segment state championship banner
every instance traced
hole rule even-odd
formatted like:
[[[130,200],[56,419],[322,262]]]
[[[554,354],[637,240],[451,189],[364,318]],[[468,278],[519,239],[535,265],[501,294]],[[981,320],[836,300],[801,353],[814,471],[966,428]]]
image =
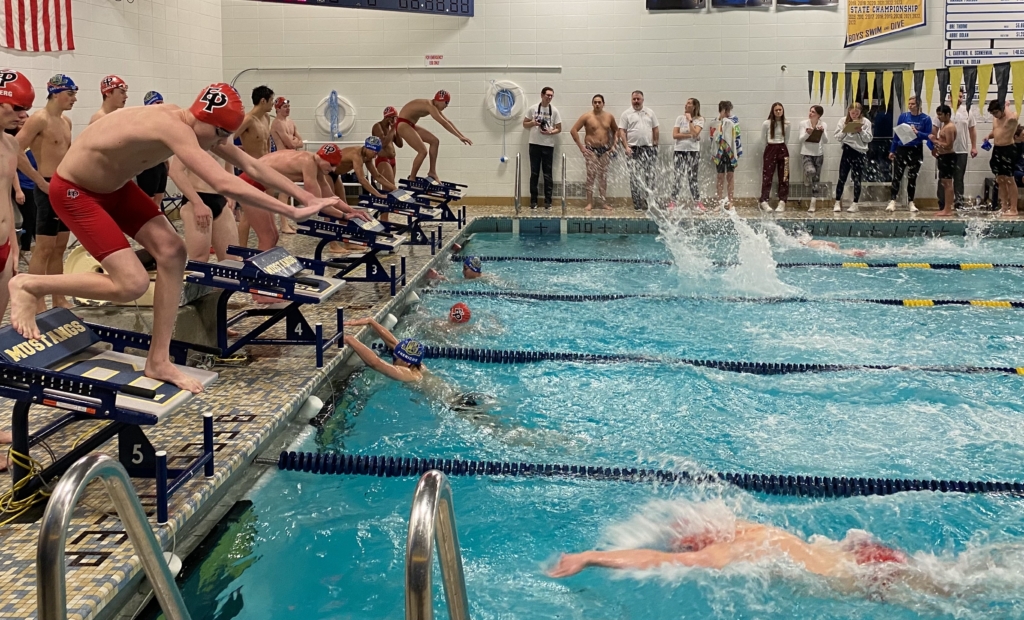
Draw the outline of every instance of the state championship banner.
[[[847,31],[845,47],[856,45],[887,35],[908,30],[925,25],[925,0],[848,0],[847,17]]]

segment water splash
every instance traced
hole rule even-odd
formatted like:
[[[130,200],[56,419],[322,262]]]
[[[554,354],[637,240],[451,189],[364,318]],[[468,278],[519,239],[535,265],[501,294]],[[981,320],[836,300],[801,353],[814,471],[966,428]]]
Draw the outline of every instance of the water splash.
[[[991,225],[989,221],[978,219],[972,219],[968,221],[965,232],[964,248],[974,250],[979,249],[982,240],[988,237],[988,233]]]
[[[732,223],[739,241],[738,264],[728,269],[722,278],[727,289],[740,294],[770,296],[789,296],[799,294],[799,289],[784,283],[779,279],[770,241],[766,233],[756,231],[733,211],[729,211],[728,216]]]

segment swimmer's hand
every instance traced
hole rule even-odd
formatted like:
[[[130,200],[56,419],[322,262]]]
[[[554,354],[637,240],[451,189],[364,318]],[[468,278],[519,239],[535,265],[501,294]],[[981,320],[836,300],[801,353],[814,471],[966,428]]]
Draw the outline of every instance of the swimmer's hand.
[[[303,222],[319,212],[325,208],[331,207],[339,203],[337,198],[332,197],[330,198],[316,198],[310,202],[307,206],[294,208],[294,213],[291,217],[297,222]]]
[[[555,578],[565,577],[577,574],[589,566],[588,556],[588,552],[572,554],[562,554],[557,564],[548,571],[549,576]]]
[[[353,209],[352,211],[346,214],[346,219],[350,221],[352,220],[359,219],[366,221],[372,221],[372,218],[367,212]]]
[[[196,203],[192,203],[193,205],[194,218],[197,228],[204,233],[210,229],[213,218],[212,211],[204,202],[200,202]]]
[[[468,138],[464,136],[460,136],[460,139],[463,144],[471,146],[473,145],[472,141]]]
[[[18,205],[23,205],[25,201],[25,196],[20,186],[21,185],[15,185],[15,199]]]
[[[373,318],[362,318],[357,320],[347,321],[349,320],[344,321],[344,327],[357,327],[370,325],[375,322]]]

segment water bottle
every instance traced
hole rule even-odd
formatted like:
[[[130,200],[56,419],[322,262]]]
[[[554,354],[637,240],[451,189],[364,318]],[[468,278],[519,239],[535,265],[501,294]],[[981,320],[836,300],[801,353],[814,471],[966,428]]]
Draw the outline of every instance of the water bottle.
[[[990,141],[987,139],[985,139],[982,144],[982,149],[986,151],[990,151],[992,149],[992,145]]]

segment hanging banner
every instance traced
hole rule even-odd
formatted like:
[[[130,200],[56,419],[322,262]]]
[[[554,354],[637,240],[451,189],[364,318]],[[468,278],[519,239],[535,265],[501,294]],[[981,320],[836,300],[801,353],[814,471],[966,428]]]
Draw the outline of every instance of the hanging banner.
[[[838,0],[776,0],[776,5],[781,8],[800,7],[838,7]]]
[[[771,6],[770,0],[712,0],[712,8],[766,8]]]
[[[845,47],[849,47],[887,35],[908,30],[925,25],[925,0],[848,0],[847,17],[847,33]]]

